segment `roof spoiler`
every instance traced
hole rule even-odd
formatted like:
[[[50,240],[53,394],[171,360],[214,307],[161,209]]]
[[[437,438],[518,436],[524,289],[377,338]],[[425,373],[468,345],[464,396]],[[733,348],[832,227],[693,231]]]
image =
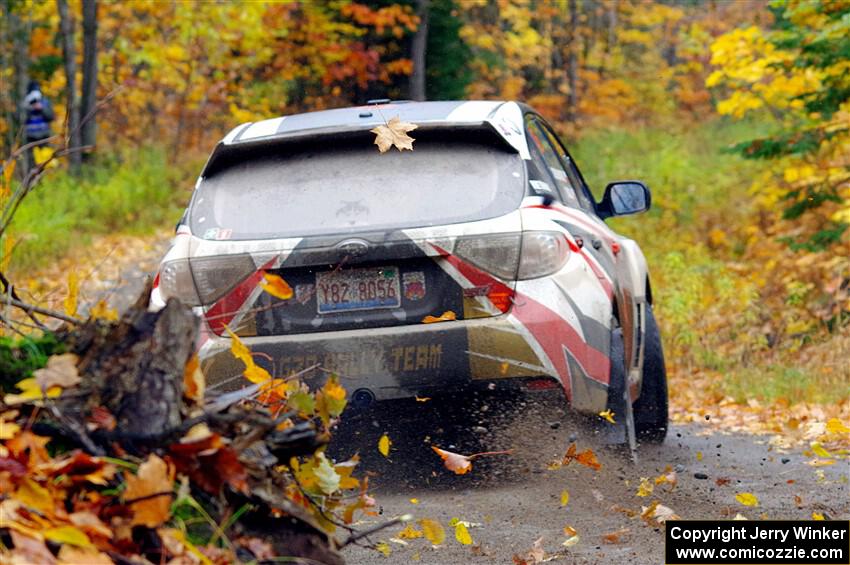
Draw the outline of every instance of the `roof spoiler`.
[[[200,177],[205,178],[226,167],[248,159],[257,154],[286,151],[286,148],[302,144],[311,144],[327,139],[355,139],[362,136],[369,143],[373,124],[303,130],[253,139],[249,141],[226,144],[219,141],[202,170]],[[481,142],[491,144],[509,152],[517,153],[517,149],[510,143],[505,138],[489,120],[475,123],[437,122],[430,122],[419,124],[412,137],[416,138],[417,133],[425,134],[429,137],[444,133],[449,135],[453,133],[478,138]]]

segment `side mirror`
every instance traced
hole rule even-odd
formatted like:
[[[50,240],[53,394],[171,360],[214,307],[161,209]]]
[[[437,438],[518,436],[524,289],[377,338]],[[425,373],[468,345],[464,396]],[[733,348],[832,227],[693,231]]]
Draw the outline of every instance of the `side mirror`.
[[[599,207],[599,212],[603,219],[610,217],[636,214],[649,210],[651,205],[651,194],[647,186],[639,181],[617,181],[607,185],[604,195]]]

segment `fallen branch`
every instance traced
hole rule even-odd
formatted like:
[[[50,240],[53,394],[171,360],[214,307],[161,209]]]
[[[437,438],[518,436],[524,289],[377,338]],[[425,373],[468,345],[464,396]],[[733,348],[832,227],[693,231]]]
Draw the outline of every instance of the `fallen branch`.
[[[24,302],[18,299],[2,296],[0,299],[0,303],[9,305],[21,309],[29,315],[36,313],[76,325],[81,325],[85,322],[80,319],[67,315],[63,313]]]

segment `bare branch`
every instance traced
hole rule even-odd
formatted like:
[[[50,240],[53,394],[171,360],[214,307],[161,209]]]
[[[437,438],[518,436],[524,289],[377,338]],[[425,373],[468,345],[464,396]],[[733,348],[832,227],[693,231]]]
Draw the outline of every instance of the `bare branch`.
[[[83,320],[52,310],[23,302],[9,297],[3,296],[0,300],[0,302],[6,304],[22,309],[28,314],[36,313],[73,324],[80,325],[84,323]]]

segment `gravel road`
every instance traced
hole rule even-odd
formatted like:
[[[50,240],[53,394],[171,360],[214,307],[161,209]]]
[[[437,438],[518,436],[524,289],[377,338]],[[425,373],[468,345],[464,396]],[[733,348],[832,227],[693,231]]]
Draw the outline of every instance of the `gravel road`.
[[[392,552],[388,558],[370,549],[349,546],[343,553],[351,565],[416,562],[424,564],[513,563],[514,554],[525,555],[540,536],[547,556],[560,563],[603,564],[635,563],[657,565],[663,563],[664,535],[663,526],[654,527],[629,512],[638,512],[656,499],[685,519],[729,519],[739,513],[750,519],[810,519],[814,511],[836,519],[850,518],[850,498],[847,460],[825,467],[812,467],[801,450],[782,451],[770,446],[769,437],[719,433],[701,425],[674,426],[663,445],[642,445],[635,464],[622,449],[602,446],[583,427],[562,418],[553,430],[552,411],[544,402],[537,410],[523,408],[497,432],[487,431],[484,449],[514,449],[513,456],[475,460],[471,473],[459,477],[440,467],[436,456],[425,446],[409,449],[424,438],[416,426],[407,430],[414,440],[385,460],[376,452],[376,440],[386,427],[372,425],[361,441],[346,446],[363,451],[363,468],[379,470],[370,483],[382,515],[364,520],[357,528],[364,529],[401,514],[437,520],[446,528],[447,542],[435,548],[423,538],[407,540],[408,546],[389,540],[401,530],[401,525],[372,535],[371,542],[387,541]],[[603,466],[599,471],[573,464],[549,471],[546,464],[562,455],[573,438],[581,449],[592,446]],[[652,495],[642,498],[636,495],[641,476],[653,481],[670,465],[676,472],[678,484],[670,491],[667,485],[657,485]],[[472,545],[460,545],[448,524],[453,517],[471,523]],[[751,492],[759,499],[758,507],[746,507],[734,500],[736,493]],[[580,537],[577,544],[565,549],[563,527],[572,525]],[[389,431],[391,439],[396,433],[396,445],[402,442],[404,430]],[[561,507],[561,491],[569,491],[569,504]],[[615,532],[614,543],[604,540],[603,535]]]
[[[655,565],[663,563],[664,526],[653,527],[633,514],[657,500],[685,519],[724,519],[740,514],[750,519],[809,519],[814,511],[836,519],[850,519],[850,467],[846,459],[825,467],[812,467],[802,449],[784,450],[772,447],[768,436],[725,434],[708,425],[674,426],[663,445],[641,445],[637,464],[622,448],[603,445],[587,425],[561,413],[559,399],[531,397],[522,405],[507,409],[496,400],[489,402],[490,417],[480,421],[481,402],[455,402],[448,416],[441,411],[440,400],[392,407],[389,412],[372,410],[356,418],[338,434],[332,453],[338,459],[360,453],[360,474],[368,473],[380,516],[362,517],[355,527],[361,531],[403,514],[440,521],[446,530],[446,542],[435,548],[422,538],[407,540],[407,546],[391,540],[403,527],[397,526],[376,533],[362,542],[387,542],[392,552],[388,557],[365,547],[349,546],[343,551],[348,564],[359,565],[413,562],[436,565],[513,563],[513,555],[524,556],[539,537],[551,562],[608,565],[624,563]],[[163,242],[145,248],[117,279],[103,283],[112,304],[121,310],[137,298],[145,274],[151,274],[168,245]],[[512,455],[475,459],[471,473],[458,477],[442,467],[430,444],[465,453],[512,449]],[[549,471],[546,464],[561,457],[574,440],[580,449],[593,448],[603,466],[599,472],[576,464]],[[653,481],[669,467],[676,471],[677,485],[671,490],[665,485],[656,486],[652,496],[636,496],[642,476]],[[470,523],[473,545],[460,545],[448,523],[454,518]],[[395,444],[388,460],[377,453],[377,440],[385,431]],[[760,500],[757,507],[745,507],[735,500],[736,493],[751,492]],[[563,527],[572,526],[579,534],[578,544],[565,548]],[[457,410],[464,413],[462,432],[452,435]],[[562,491],[569,491],[569,503],[563,508],[560,501]],[[611,541],[602,536],[613,533]]]

